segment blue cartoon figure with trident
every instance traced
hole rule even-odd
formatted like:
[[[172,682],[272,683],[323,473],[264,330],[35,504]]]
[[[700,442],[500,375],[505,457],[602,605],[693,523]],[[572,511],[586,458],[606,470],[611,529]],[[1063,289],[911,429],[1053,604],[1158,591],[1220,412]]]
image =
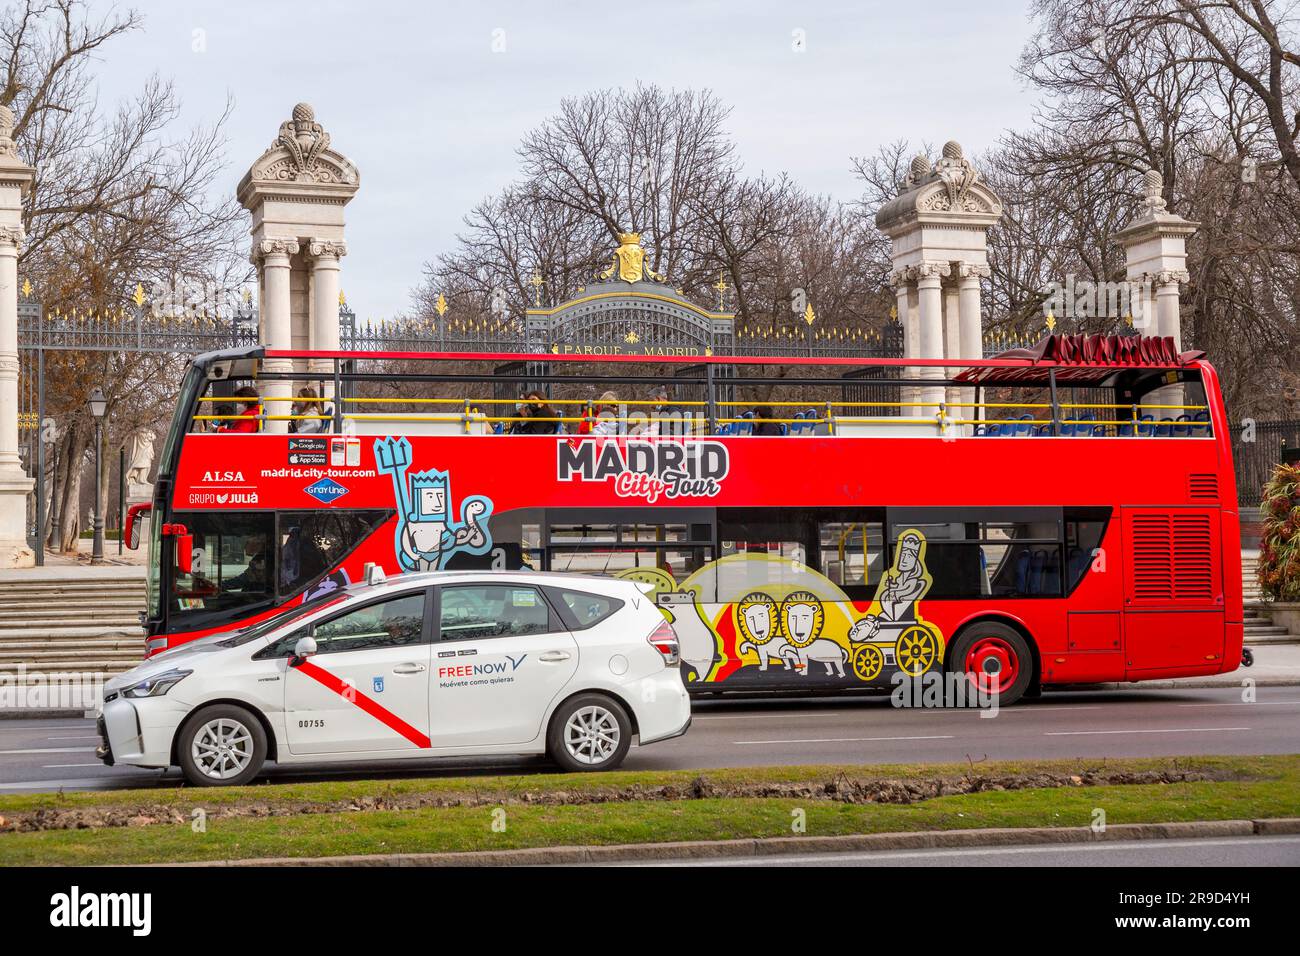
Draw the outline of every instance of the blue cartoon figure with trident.
[[[411,446],[407,438],[386,437],[376,440],[374,447],[377,469],[390,475],[400,516],[396,532],[395,551],[399,565],[405,571],[442,570],[454,554],[483,555],[491,548],[491,537],[486,525],[492,510],[492,502],[484,496],[469,496],[461,503],[461,520],[453,523],[448,472],[432,470],[407,474],[411,457]]]

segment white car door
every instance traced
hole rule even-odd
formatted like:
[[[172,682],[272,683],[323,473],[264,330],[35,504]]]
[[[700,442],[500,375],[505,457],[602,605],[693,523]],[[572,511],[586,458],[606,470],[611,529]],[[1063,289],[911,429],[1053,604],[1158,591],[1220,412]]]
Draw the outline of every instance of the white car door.
[[[494,583],[447,584],[438,589],[438,615],[432,663],[430,736],[434,747],[489,746],[527,743],[537,737],[548,706],[573,678],[579,663],[578,645],[536,587],[526,584]]]
[[[297,754],[312,754],[416,751],[428,747],[430,636],[433,600],[427,588],[367,603],[316,623],[311,630],[319,653],[286,670],[284,692],[286,726],[290,752]],[[290,653],[301,631],[279,642],[277,649]]]

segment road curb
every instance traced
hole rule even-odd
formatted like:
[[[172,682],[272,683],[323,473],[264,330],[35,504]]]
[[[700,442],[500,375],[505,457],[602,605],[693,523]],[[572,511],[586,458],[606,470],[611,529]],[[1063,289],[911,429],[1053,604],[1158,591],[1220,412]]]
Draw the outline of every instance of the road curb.
[[[817,853],[1096,843],[1130,840],[1206,838],[1300,834],[1300,817],[1259,820],[1232,820],[1113,825],[1098,833],[1087,827],[996,828],[965,830],[867,834],[829,837],[787,837],[718,841],[694,841],[585,847],[571,846],[494,851],[360,855],[316,858],[273,858],[158,864],[164,866],[214,866],[247,867],[315,866],[334,867],[468,866],[477,867],[654,862],[669,859],[727,859]]]

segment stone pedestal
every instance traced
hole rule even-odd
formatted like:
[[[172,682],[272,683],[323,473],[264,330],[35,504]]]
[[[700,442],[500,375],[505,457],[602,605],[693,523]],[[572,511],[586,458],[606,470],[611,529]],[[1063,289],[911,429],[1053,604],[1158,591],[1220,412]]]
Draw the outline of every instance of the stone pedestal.
[[[956,142],[944,145],[942,157],[933,167],[924,155],[913,159],[908,177],[899,186],[899,194],[877,212],[876,225],[891,239],[892,280],[904,333],[904,356],[931,359],[977,359],[982,357],[982,325],[980,317],[980,278],[988,276],[987,231],[1001,217],[1001,200],[984,184]],[[918,399],[926,406],[903,411],[907,417],[935,414],[945,398],[943,388],[922,387]],[[920,377],[944,378],[947,373],[939,368],[920,369]],[[954,409],[949,417],[975,418],[973,409]],[[953,400],[970,401],[967,392],[958,397]]]
[[[336,350],[339,346],[338,309],[341,257],[347,253],[344,238],[344,208],[359,189],[359,173],[350,160],[331,148],[329,138],[308,104],[295,105],[291,119],[282,124],[274,144],[256,161],[238,185],[238,200],[252,215],[253,260],[258,272],[261,343],[272,349]],[[264,363],[267,371],[302,373],[302,380],[273,383],[263,390],[267,415],[290,415],[293,395],[303,386],[315,388],[319,394],[329,395],[329,361],[310,362],[271,358]],[[289,421],[267,421],[266,431],[287,432]]]
[[[34,480],[26,474],[20,461],[18,428],[19,398],[18,322],[17,309],[19,286],[17,268],[19,249],[23,239],[22,204],[34,181],[34,169],[18,159],[16,146],[12,136],[14,122],[12,111],[0,105],[0,568],[31,567],[34,563],[34,554],[27,541],[27,498],[34,486]]]
[[[1180,301],[1180,283],[1190,280],[1186,265],[1186,240],[1199,229],[1199,224],[1169,212],[1163,194],[1163,177],[1153,169],[1145,174],[1143,184],[1144,197],[1140,211],[1133,220],[1116,234],[1116,240],[1126,253],[1126,278],[1140,291],[1136,294],[1142,301],[1142,310],[1134,310],[1134,326],[1140,334],[1172,338],[1178,350],[1182,348]],[[1144,401],[1149,404],[1184,405],[1184,388],[1176,385],[1154,390]],[[1173,409],[1153,416],[1176,418],[1180,411]]]

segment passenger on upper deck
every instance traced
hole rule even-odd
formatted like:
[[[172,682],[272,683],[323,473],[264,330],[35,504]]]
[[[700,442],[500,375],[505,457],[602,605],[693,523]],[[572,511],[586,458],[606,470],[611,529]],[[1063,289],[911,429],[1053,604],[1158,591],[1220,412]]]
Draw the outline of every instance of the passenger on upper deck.
[[[298,401],[293,404],[291,414],[295,416],[331,416],[333,411],[327,410],[314,388],[304,386],[297,394]],[[329,430],[329,421],[327,417],[296,419],[289,422],[289,432],[299,434],[314,434],[323,433]]]
[[[783,432],[781,424],[773,420],[774,414],[772,407],[767,405],[759,405],[754,407],[754,421],[753,436],[781,436]]]
[[[235,391],[233,396],[236,400],[236,409],[237,420],[214,422],[213,431],[233,433],[257,433],[260,429],[259,416],[263,413],[258,391],[252,386],[244,386]]]
[[[540,391],[534,390],[527,393],[518,409],[519,415],[528,420],[511,423],[510,434],[554,434],[558,432],[562,423],[556,421],[560,416],[545,400],[544,396]]]
[[[611,435],[618,434],[618,399],[614,392],[607,391],[602,394],[593,408],[591,414],[584,419],[579,428],[579,434]]]

